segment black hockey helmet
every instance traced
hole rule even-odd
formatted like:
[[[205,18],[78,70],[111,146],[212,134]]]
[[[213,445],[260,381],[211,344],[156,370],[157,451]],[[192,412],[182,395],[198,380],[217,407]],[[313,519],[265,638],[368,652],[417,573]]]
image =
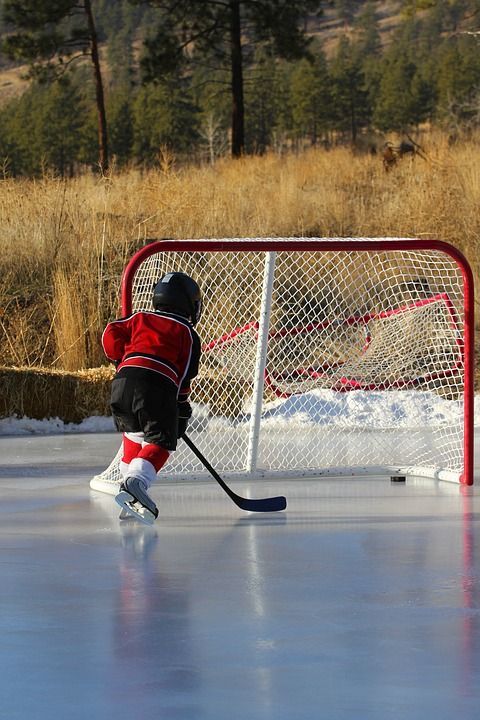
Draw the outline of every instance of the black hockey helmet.
[[[166,309],[176,312],[190,319],[194,326],[200,319],[202,308],[201,290],[197,282],[184,272],[169,272],[156,283],[153,295],[153,305],[155,310]]]

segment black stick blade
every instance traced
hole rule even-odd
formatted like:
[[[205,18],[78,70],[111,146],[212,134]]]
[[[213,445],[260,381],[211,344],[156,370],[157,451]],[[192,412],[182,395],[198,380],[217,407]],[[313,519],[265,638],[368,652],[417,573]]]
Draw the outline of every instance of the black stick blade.
[[[254,499],[244,498],[237,495],[234,498],[231,494],[232,499],[237,505],[237,506],[246,511],[255,512],[277,512],[286,509],[287,505],[286,497],[282,496],[260,499]]]

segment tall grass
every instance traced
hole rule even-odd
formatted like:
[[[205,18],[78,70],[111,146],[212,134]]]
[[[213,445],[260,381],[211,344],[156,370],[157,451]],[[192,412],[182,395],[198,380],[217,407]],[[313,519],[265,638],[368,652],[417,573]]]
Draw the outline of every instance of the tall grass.
[[[354,155],[349,149],[311,150],[301,155],[270,155],[218,162],[215,166],[176,168],[174,163],[162,161],[156,170],[133,169],[103,178],[84,176],[69,180],[47,177],[34,181],[9,179],[0,181],[0,365],[43,365],[72,370],[101,364],[102,358],[98,339],[106,321],[118,313],[119,277],[128,257],[150,237],[196,238],[203,237],[306,236],[389,236],[432,237],[449,241],[465,252],[478,278],[480,230],[480,147],[474,138],[450,147],[443,136],[432,136],[424,144],[429,160],[404,158],[389,174],[384,171],[380,156]]]

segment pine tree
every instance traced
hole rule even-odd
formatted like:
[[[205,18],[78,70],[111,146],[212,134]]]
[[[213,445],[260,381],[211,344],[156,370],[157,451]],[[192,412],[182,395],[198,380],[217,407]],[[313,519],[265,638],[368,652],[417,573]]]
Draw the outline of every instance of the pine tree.
[[[436,53],[436,88],[438,96],[437,117],[442,121],[453,121],[466,125],[479,122],[479,113],[480,61],[477,39],[470,36],[464,36],[460,38],[451,38],[444,41]]]
[[[303,18],[310,12],[318,11],[322,0],[209,0],[200,3],[193,0],[149,0],[150,4],[161,11],[160,20],[156,35],[150,37],[146,43],[150,77],[160,77],[165,70],[172,71],[172,62],[185,60],[185,50],[194,48],[194,58],[215,54],[219,64],[229,68],[231,96],[231,148],[233,157],[241,156],[245,149],[245,120],[244,75],[248,55],[253,56],[252,47],[258,44],[269,42],[275,56],[291,59],[300,57],[307,52],[308,41],[300,25]]]
[[[333,83],[333,101],[336,117],[336,127],[344,132],[349,132],[353,144],[355,143],[360,129],[368,124],[369,112],[368,92],[365,87],[365,78],[360,60],[354,46],[347,37],[342,37],[339,44],[336,55],[332,62],[330,67]]]
[[[409,57],[404,47],[389,53],[382,66],[382,73],[379,88],[379,93],[374,112],[374,121],[376,126],[383,131],[395,130],[404,131],[408,129],[410,125],[415,124],[418,120],[416,109],[416,99],[413,93],[413,81],[417,71],[417,67]]]
[[[296,137],[308,137],[311,144],[315,145],[321,136],[325,135],[334,122],[334,116],[332,112],[332,83],[328,71],[325,55],[320,50],[315,53],[315,61],[302,60],[297,63],[291,77],[291,94],[292,116],[294,130]]]
[[[110,141],[111,153],[119,166],[125,165],[131,160],[132,156],[134,137],[133,105],[131,92],[126,88],[120,88],[110,93],[109,100],[107,105],[109,117]]]
[[[205,151],[209,162],[214,165],[216,158],[227,153],[229,142],[229,114],[230,110],[229,99],[230,88],[228,73],[225,69],[217,69],[214,58],[204,55],[202,63],[197,63],[192,67],[191,86],[193,102],[199,110],[198,114],[199,148]]]
[[[270,145],[277,122],[278,100],[276,96],[277,78],[277,68],[275,59],[266,48],[262,48],[256,52],[254,65],[246,78],[245,104],[246,108],[246,148],[248,152],[264,153]]]
[[[381,42],[379,24],[379,18],[377,15],[375,3],[371,0],[368,1],[355,20],[354,26],[355,32],[355,51],[362,61],[373,57],[378,58],[381,53]]]
[[[137,159],[150,165],[157,161],[162,148],[185,154],[191,152],[198,140],[198,111],[194,104],[188,89],[185,83],[180,83],[175,76],[171,76],[167,79],[157,84],[151,83],[141,88],[135,98],[133,105],[133,120],[134,134],[133,153]]]
[[[103,172],[108,169],[108,137],[103,85],[98,49],[97,31],[93,15],[92,0],[83,0],[80,5],[77,0],[3,0],[3,19],[13,28],[13,32],[9,34],[3,44],[4,52],[13,59],[26,61],[30,64],[32,75],[44,80],[59,76],[73,60],[88,54],[91,60],[95,84],[98,125],[99,164]]]
[[[19,144],[19,135],[16,129],[21,130],[21,126],[16,127],[16,112],[19,101],[16,97],[2,107],[0,113],[0,161],[2,168],[2,173],[13,176],[20,175],[22,171],[21,164],[21,152]]]
[[[272,143],[273,147],[277,152],[281,152],[289,146],[289,143],[294,133],[293,110],[293,106],[291,90],[291,78],[295,63],[283,61],[280,61],[277,66],[276,75],[275,93],[276,101],[276,116],[275,127],[272,132]]]
[[[75,163],[78,157],[81,144],[81,134],[83,123],[82,101],[78,89],[68,76],[64,76],[53,83],[41,89],[44,94],[44,100],[39,112],[37,112],[34,120],[37,127],[38,149],[41,154],[43,163],[61,176],[74,176]]]
[[[370,125],[374,106],[379,93],[382,59],[382,50],[379,26],[379,20],[373,0],[368,0],[363,10],[357,17],[354,25],[355,33],[354,37],[353,54],[363,76],[364,105],[364,123]]]
[[[3,109],[2,115],[3,141],[6,145],[1,152],[7,157],[10,171],[14,174],[39,175],[46,171],[51,171],[62,176],[73,176],[76,163],[81,160],[82,136],[84,130],[85,114],[79,87],[67,74],[48,85],[34,81],[30,87],[22,96],[12,101]]]

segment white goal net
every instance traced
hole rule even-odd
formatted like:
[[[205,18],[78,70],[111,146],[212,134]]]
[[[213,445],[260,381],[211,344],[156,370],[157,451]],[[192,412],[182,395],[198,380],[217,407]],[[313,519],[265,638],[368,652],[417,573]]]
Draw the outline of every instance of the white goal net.
[[[198,330],[204,344],[200,375],[192,384],[193,417],[187,431],[212,465],[226,477],[353,475],[395,473],[472,483],[472,385],[473,291],[470,269],[459,252],[445,243],[414,240],[374,239],[274,239],[157,241],[144,247],[132,260],[123,278],[123,312],[152,309],[152,291],[156,280],[168,271],[183,271],[194,277],[203,289],[204,311]],[[206,472],[182,441],[161,473],[176,478],[201,476]],[[91,482],[100,490],[119,482],[118,456],[106,471]]]

